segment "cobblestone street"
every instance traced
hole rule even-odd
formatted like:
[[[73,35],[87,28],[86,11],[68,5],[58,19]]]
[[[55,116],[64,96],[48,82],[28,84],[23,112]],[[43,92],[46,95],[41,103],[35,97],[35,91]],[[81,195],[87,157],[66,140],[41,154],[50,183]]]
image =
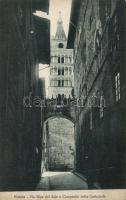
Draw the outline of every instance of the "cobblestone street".
[[[77,176],[75,175],[71,172],[45,172],[42,177],[36,189],[37,191],[41,191],[56,190],[83,190],[88,189],[88,187],[87,183]]]

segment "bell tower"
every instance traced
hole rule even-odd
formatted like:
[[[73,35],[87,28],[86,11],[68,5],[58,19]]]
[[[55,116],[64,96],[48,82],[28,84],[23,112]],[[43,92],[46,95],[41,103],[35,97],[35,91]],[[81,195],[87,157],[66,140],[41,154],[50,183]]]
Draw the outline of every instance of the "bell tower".
[[[71,98],[71,92],[73,88],[73,49],[67,49],[67,39],[63,26],[63,22],[61,16],[61,12],[59,12],[59,17],[57,23],[57,27],[55,37],[51,39],[51,56],[50,71],[50,75],[49,80],[50,78],[49,94],[49,98],[57,98],[59,95],[67,98],[70,96]]]

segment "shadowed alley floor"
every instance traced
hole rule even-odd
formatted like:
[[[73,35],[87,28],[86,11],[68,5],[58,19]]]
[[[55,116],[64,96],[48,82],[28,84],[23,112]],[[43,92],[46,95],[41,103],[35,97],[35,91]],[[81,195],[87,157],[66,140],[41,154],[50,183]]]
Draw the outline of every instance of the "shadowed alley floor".
[[[83,190],[88,189],[88,186],[86,182],[71,172],[44,172],[42,177],[36,189],[36,191],[40,191],[57,190]]]

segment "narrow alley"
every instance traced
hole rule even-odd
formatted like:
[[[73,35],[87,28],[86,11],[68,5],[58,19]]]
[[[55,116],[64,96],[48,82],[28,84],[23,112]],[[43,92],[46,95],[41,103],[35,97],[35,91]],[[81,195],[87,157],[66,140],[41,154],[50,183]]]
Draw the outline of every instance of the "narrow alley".
[[[126,189],[126,0],[0,0],[0,192],[7,191],[38,191],[104,189]]]
[[[36,189],[36,191],[40,191],[57,190],[83,190],[88,189],[88,186],[86,182],[71,172],[44,172],[40,181]]]

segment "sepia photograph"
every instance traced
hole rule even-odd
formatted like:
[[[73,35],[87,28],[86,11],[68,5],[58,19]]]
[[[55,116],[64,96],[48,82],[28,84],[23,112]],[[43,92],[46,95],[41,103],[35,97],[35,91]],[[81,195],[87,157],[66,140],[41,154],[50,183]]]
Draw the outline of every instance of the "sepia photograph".
[[[92,192],[96,191],[118,189],[125,191],[126,187],[126,0],[0,0],[0,193],[5,192],[24,192],[28,191],[43,192],[47,194],[51,191],[68,191],[88,191]],[[48,196],[48,199],[78,199],[78,196],[65,196]],[[107,199],[104,195],[100,196],[96,196],[91,193],[93,199],[100,198],[98,200]],[[12,196],[16,199],[14,200],[28,198],[28,196]],[[30,199],[45,199],[41,196],[31,196]],[[90,199],[82,194],[81,199]],[[118,197],[117,200],[124,199]]]

